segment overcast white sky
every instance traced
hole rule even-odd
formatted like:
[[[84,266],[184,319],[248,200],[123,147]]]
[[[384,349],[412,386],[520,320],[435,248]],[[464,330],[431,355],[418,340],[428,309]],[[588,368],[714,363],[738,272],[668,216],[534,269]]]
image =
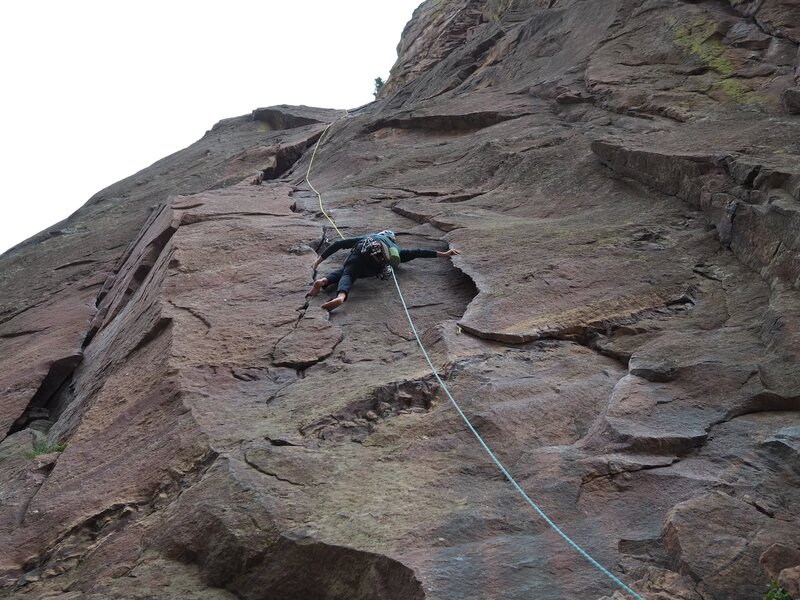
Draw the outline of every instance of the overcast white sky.
[[[124,2],[84,0],[46,0],[5,2],[0,5],[0,110],[2,116],[0,253],[71,214],[99,190],[198,140],[217,120],[248,113],[254,108],[284,103],[348,109],[372,101],[375,77],[388,78],[402,30],[420,0],[228,0],[221,2],[171,0]]]

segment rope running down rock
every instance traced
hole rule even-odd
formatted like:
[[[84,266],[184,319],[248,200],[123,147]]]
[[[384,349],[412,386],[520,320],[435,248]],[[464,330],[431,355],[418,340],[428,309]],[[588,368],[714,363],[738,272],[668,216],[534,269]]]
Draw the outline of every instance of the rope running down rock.
[[[496,456],[473,426],[452,395],[438,373],[421,341],[406,304],[396,277],[394,270],[390,267],[392,278],[409,324],[420,348],[435,378],[458,413],[484,450],[525,501],[540,517],[549,526],[570,546],[584,558],[618,586],[636,600],[644,600],[642,597],[593,558],[559,528],[525,492]],[[324,130],[316,144],[310,160],[305,181],[318,197],[320,208],[323,214],[333,226],[340,238],[345,238],[333,220],[324,209],[321,195],[311,183],[309,179],[312,165],[318,149],[328,130],[336,121],[332,121]]]

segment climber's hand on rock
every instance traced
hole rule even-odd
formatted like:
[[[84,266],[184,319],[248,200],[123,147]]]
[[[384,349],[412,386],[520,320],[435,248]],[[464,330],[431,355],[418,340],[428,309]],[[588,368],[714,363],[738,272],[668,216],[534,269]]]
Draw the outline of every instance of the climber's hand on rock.
[[[461,254],[460,250],[454,249],[450,249],[447,251],[438,251],[437,254],[440,257],[448,257]]]

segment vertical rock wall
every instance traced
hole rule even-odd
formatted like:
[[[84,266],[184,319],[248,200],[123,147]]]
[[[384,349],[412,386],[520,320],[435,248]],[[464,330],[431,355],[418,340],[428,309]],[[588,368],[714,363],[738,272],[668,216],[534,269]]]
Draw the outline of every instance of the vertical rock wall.
[[[312,179],[344,236],[391,227],[402,247],[459,248],[463,254],[450,259],[417,259],[396,273],[423,342],[472,423],[529,494],[574,540],[647,599],[761,598],[771,577],[796,594],[800,531],[800,299],[800,164],[795,106],[798,47],[795,3],[637,0],[427,0],[403,32],[397,61],[378,101],[347,114],[304,107],[271,107],[219,123],[197,143],[97,195],[75,215],[0,257],[0,354],[2,399],[0,596],[27,598],[293,598],[355,599],[619,598],[622,593],[535,517],[486,457],[444,397],[422,359],[391,283],[359,279],[346,304],[329,315],[319,307],[328,294],[306,299],[315,254],[337,238],[305,180],[313,144],[332,121],[313,165]],[[336,255],[321,265],[323,274],[342,262]]]

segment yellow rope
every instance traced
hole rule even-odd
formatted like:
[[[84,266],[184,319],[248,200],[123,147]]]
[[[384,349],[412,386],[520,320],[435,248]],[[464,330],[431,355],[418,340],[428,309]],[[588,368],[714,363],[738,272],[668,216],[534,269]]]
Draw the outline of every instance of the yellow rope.
[[[333,121],[324,129],[322,134],[318,140],[313,151],[308,167],[305,179],[310,188],[314,191],[318,198],[321,212],[329,221],[341,239],[345,239],[343,235],[331,217],[328,215],[323,206],[322,197],[320,193],[312,184],[309,177],[314,160],[318,149],[328,130],[336,121]]]

